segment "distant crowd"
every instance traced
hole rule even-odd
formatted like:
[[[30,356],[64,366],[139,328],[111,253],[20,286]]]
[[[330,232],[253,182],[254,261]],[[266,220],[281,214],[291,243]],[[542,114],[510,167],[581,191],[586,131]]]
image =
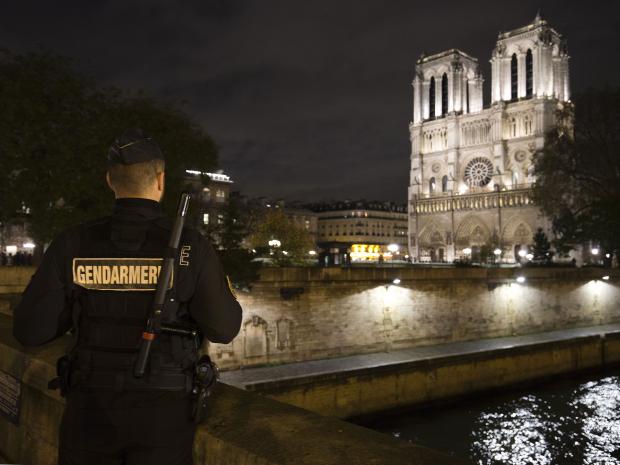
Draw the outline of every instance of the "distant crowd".
[[[17,252],[14,254],[8,254],[3,251],[0,255],[0,266],[31,266],[33,263],[33,255],[30,253],[21,252]]]

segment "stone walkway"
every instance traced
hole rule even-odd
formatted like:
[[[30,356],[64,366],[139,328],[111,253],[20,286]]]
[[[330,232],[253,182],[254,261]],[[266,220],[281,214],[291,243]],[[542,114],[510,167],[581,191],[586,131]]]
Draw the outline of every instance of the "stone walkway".
[[[285,364],[274,366],[243,369],[221,372],[221,381],[241,388],[280,381],[315,377],[337,373],[350,372],[434,359],[474,354],[534,345],[538,344],[606,334],[620,331],[620,324],[605,325],[554,331],[524,336],[506,337],[473,341],[452,343],[377,353]]]

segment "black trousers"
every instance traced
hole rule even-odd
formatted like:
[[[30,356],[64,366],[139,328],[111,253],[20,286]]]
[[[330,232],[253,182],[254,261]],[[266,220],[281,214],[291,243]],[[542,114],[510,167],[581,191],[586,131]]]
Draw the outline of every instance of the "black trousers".
[[[61,422],[59,444],[59,465],[193,465],[192,453],[195,425],[190,418],[190,397],[184,392],[131,392],[113,393],[109,392],[89,393],[75,391],[69,393],[65,411]]]

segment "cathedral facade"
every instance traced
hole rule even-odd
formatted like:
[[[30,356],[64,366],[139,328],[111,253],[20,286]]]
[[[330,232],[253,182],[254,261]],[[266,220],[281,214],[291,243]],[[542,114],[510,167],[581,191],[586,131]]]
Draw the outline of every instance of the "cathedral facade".
[[[425,262],[451,262],[458,259],[476,258],[481,250],[495,250],[495,255],[505,261],[517,260],[527,249],[537,228],[542,227],[550,237],[550,223],[532,202],[533,156],[543,147],[545,133],[554,128],[556,109],[570,102],[568,57],[565,40],[538,15],[531,24],[509,32],[500,33],[492,54],[491,103],[487,109],[483,105],[483,78],[480,72],[477,59],[456,48],[430,56],[422,55],[416,64],[413,86],[413,120],[410,125],[411,161],[409,196],[409,248],[414,260]]]

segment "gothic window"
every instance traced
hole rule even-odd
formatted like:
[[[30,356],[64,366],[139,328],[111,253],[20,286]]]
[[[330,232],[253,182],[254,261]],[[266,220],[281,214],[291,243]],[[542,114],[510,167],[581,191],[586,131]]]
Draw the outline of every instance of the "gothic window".
[[[512,173],[512,181],[513,187],[517,186],[519,183],[519,178],[517,170],[514,170]]]
[[[431,194],[435,192],[435,185],[436,187],[435,177],[431,177],[429,181],[429,193],[431,193]]]
[[[511,117],[510,120],[510,137],[516,137],[517,135],[517,122],[515,117]]]
[[[431,77],[429,89],[429,118],[432,119],[435,117],[435,78]]]
[[[533,61],[532,50],[528,48],[526,56],[526,97],[530,99],[533,95]]]
[[[511,64],[511,100],[518,100],[518,62],[516,53],[512,55]]]
[[[442,77],[442,82],[441,86],[442,92],[442,116],[446,115],[448,112],[448,78],[446,73],[444,73]]]
[[[442,192],[447,192],[448,183],[448,179],[447,175],[444,175],[442,178]]]
[[[469,186],[478,187],[482,187],[488,184],[491,180],[493,172],[493,164],[486,158],[482,157],[478,157],[471,160],[467,165],[465,169],[465,180]]]
[[[470,98],[469,87],[469,83],[467,80],[465,85],[466,91],[466,113],[470,113]]]
[[[524,134],[526,135],[530,135],[533,133],[532,116],[530,115],[526,115],[523,120],[524,126]]]

